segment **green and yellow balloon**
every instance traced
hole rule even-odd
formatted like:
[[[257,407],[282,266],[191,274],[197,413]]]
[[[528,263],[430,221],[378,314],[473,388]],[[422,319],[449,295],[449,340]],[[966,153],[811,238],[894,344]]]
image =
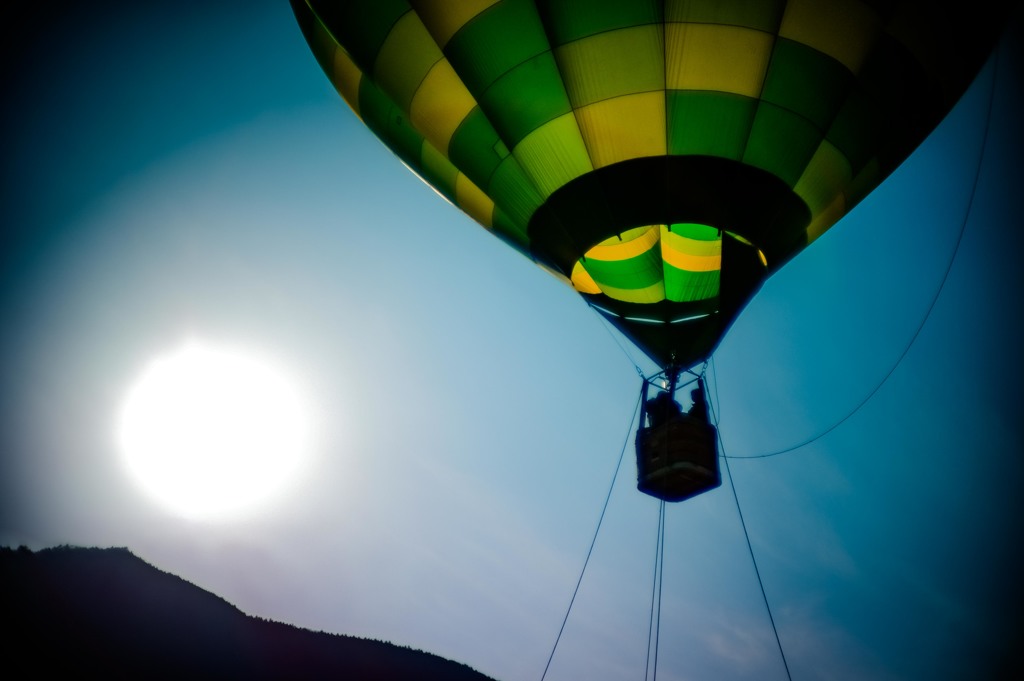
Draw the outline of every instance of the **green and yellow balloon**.
[[[292,0],[293,8],[311,49],[340,94],[367,126],[416,173],[469,216],[541,266],[560,276],[659,365],[691,366],[707,358],[764,280],[839,220],[907,157],[959,98],[988,55],[1000,27],[990,2],[957,3],[833,0]]]

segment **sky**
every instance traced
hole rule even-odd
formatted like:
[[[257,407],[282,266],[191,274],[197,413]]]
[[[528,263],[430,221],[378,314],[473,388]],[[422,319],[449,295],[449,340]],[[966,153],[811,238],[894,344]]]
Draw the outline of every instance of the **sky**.
[[[0,272],[0,544],[121,546],[256,615],[318,630],[382,639],[456,659],[502,681],[540,678],[586,555],[636,405],[641,371],[656,367],[610,331],[574,292],[478,227],[416,178],[357,121],[319,71],[286,2],[157,2],[0,9],[4,49]],[[1021,23],[1018,18],[972,88],[931,137],[872,195],[765,284],[722,342],[708,371],[725,454],[741,458],[783,449],[819,434],[848,415],[900,363],[863,408],[812,444],[772,458],[729,461],[747,528],[793,679],[981,679],[1015,659],[1021,646],[1022,428],[1021,220],[1015,211],[1020,189]],[[313,431],[310,457],[288,489],[247,516],[226,521],[182,519],[152,502],[126,472],[117,451],[115,422],[127,390],[149,361],[191,338],[252,348],[286,366],[307,397]],[[668,509],[658,679],[786,679],[727,482],[721,488]],[[658,501],[636,492],[631,447],[626,453],[594,551],[547,679],[635,679],[644,664],[658,516]],[[991,95],[992,109],[979,181],[968,212]]]

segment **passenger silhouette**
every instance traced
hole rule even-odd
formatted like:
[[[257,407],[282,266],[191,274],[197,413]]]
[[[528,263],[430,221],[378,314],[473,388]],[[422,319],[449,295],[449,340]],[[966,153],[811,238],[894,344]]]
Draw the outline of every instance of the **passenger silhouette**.
[[[704,421],[708,421],[708,408],[705,396],[703,380],[698,377],[698,387],[691,391],[692,406],[689,411],[689,415]]]
[[[649,425],[653,428],[660,426],[681,414],[682,410],[681,405],[673,399],[671,394],[666,391],[659,391],[655,397],[647,401],[647,409]]]

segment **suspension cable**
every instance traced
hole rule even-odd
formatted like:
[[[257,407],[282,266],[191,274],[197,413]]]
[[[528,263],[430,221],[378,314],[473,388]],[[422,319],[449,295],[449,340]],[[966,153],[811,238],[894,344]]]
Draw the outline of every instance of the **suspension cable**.
[[[659,507],[659,517],[654,564],[654,573],[652,582],[651,601],[649,617],[649,625],[647,641],[647,651],[645,659],[645,681],[647,681],[652,667],[651,663],[652,641],[654,645],[654,659],[653,672],[656,680],[658,640],[660,636],[661,582],[663,578],[664,543],[665,525],[665,501],[661,500]],[[655,615],[657,607],[657,620]]]
[[[713,411],[720,412],[720,403],[717,380],[717,368],[715,364],[715,356],[713,355],[709,358],[713,374],[713,379],[715,402],[713,407]]]
[[[663,499],[660,504],[660,554],[658,564],[658,605],[655,632],[653,670],[652,681],[656,681],[657,675],[658,654],[659,650],[662,596],[664,577],[664,569],[663,569],[665,550],[665,545],[666,503]]]
[[[724,455],[724,447],[718,427],[718,417],[712,405],[712,415],[718,434],[719,445],[722,449],[726,470],[741,526],[763,600],[777,645],[788,679],[792,681],[792,677],[779,635],[757,563],[739,500],[734,479],[729,463],[730,457]],[[709,399],[709,404],[713,403]]]
[[[705,360],[703,363],[699,372],[692,367],[683,369],[679,367],[678,374],[688,374],[694,378],[690,380],[678,387],[683,387],[692,383],[698,378],[703,377],[705,373],[710,360]],[[667,377],[672,367],[666,369],[662,369],[648,376],[643,376],[650,384],[656,379],[660,377]]]
[[[595,306],[586,300],[588,306],[591,310],[598,318],[602,326],[607,332],[632,365],[641,378],[645,378],[644,373],[634,358],[624,345],[620,342],[618,338],[612,330],[611,326],[605,317],[599,312]]]
[[[642,391],[634,407],[620,453],[598,520],[596,528],[571,598],[553,646],[541,677],[541,681],[545,679],[564,630],[580,586],[594,549],[598,535],[602,525],[624,456],[629,440],[629,435],[632,430],[643,395]]]
[[[957,256],[972,212],[987,146],[992,115],[998,63],[999,52],[997,47],[994,56],[987,109],[978,159],[967,204],[955,245],[938,286],[919,324],[907,344],[891,367],[881,379],[851,411],[823,431],[797,444],[775,451],[754,455],[731,456],[721,455],[725,459],[756,459],[767,458],[790,452],[808,445],[827,435],[853,416],[881,389],[905,358],[915,343],[933,311],[948,279]]]

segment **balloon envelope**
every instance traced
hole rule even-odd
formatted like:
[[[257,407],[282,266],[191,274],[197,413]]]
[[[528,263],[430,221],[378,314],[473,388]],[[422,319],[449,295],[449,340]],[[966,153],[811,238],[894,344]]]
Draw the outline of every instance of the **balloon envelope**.
[[[343,98],[370,129],[417,174],[484,227],[567,283],[660,365],[691,365],[707,358],[763,281],[842,217],[905,159],[957,101],[989,53],[1001,25],[988,1],[961,4],[844,0],[463,0],[292,0],[293,9],[315,56]]]

